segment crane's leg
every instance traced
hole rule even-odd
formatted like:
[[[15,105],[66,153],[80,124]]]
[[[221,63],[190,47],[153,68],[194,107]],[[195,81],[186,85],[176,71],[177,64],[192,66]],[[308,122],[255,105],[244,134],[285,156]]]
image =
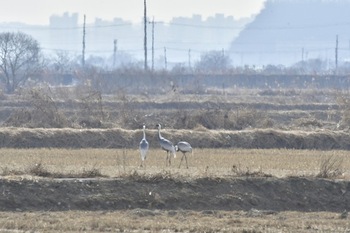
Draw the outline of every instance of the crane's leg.
[[[167,150],[166,163],[166,168],[168,165],[168,158],[169,154]]]
[[[171,166],[171,153],[169,151],[169,166]]]
[[[184,157],[184,153],[182,157],[182,159],[181,157],[179,168],[180,168]]]
[[[140,168],[141,166],[141,168],[145,167],[146,168],[145,160],[141,160]]]
[[[186,153],[184,153],[185,158],[186,162],[186,166],[188,170],[188,165]]]
[[[166,164],[166,166],[170,166],[171,164],[171,155],[169,151],[167,151]]]

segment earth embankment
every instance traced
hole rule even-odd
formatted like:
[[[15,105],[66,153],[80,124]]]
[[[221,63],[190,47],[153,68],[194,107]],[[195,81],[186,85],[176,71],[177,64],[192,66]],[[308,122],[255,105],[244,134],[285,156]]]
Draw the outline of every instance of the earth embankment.
[[[179,209],[200,211],[205,210],[247,210],[256,209],[270,211],[300,211],[304,212],[315,211],[331,211],[338,212],[350,208],[350,181],[334,181],[321,179],[292,177],[283,179],[279,179],[272,177],[244,177],[222,178],[203,178],[192,180],[171,179],[167,178],[161,179],[136,179],[131,178],[120,179],[113,178],[91,179],[62,179],[14,180],[4,179],[0,180],[0,187],[2,195],[0,195],[0,211],[54,211],[77,210],[115,210],[140,208],[145,209],[164,209],[168,210]]]
[[[350,150],[350,134],[345,131],[332,131],[328,130],[312,131],[301,131],[299,130],[287,131],[271,129],[254,129],[250,130],[233,131],[219,130],[163,130],[161,134],[175,143],[179,141],[189,141],[194,148],[236,148],[259,149],[282,148],[290,149],[345,150]],[[142,130],[126,130],[117,128],[109,129],[74,129],[68,128],[60,129],[28,128],[3,128],[0,132],[0,147],[11,148],[137,148],[142,135]],[[157,136],[157,131],[152,129],[146,132],[151,147],[158,147]]]

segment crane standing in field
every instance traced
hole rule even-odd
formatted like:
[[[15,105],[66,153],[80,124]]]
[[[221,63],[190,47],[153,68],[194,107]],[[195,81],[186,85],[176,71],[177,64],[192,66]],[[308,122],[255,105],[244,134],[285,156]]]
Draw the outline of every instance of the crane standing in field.
[[[147,126],[143,125],[143,137],[140,143],[139,147],[140,151],[141,163],[140,167],[143,167],[143,164],[147,156],[147,155],[149,148],[149,144],[147,140],[146,139],[145,129],[146,127]]]
[[[193,153],[192,152],[192,148],[191,146],[188,142],[182,141],[180,142],[178,142],[176,146],[175,144],[175,149],[176,151],[180,151],[184,154],[183,155],[180,162],[179,169],[181,166],[181,164],[184,158],[185,158],[186,162],[186,166],[188,170],[188,165],[186,153],[189,152]]]
[[[166,166],[171,165],[171,157],[170,152],[176,159],[176,155],[175,148],[172,142],[167,139],[166,139],[163,137],[162,137],[160,132],[161,126],[162,125],[158,124],[156,126],[158,129],[158,137],[160,145],[163,150],[167,151],[166,164]]]

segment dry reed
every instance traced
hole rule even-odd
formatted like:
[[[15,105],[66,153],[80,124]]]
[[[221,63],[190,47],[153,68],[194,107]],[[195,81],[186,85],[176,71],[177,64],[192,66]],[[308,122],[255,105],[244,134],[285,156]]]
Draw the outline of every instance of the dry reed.
[[[0,156],[1,167],[3,175],[9,175],[28,174],[28,168],[32,167],[36,164],[40,164],[41,171],[43,170],[51,174],[64,174],[76,177],[88,172],[94,172],[98,175],[110,177],[119,177],[133,175],[136,171],[138,175],[156,175],[168,173],[175,177],[186,177],[195,178],[209,176],[219,177],[244,175],[270,175],[278,177],[295,176],[316,176],[320,171],[320,167],[324,158],[331,156],[341,162],[341,166],[343,173],[337,175],[346,178],[350,177],[350,160],[349,151],[331,151],[272,149],[268,150],[222,149],[195,149],[193,154],[188,154],[189,169],[181,168],[180,170],[178,167],[182,154],[178,153],[176,159],[172,159],[172,164],[169,168],[165,166],[165,162],[166,152],[159,149],[150,149],[144,168],[139,168],[140,162],[139,151],[134,149],[23,149],[0,149]]]

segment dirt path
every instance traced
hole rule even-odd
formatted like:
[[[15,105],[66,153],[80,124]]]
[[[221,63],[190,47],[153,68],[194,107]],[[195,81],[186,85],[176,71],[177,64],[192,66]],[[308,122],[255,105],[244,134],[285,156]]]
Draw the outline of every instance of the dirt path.
[[[267,178],[259,178],[243,177],[239,178],[215,179],[203,178],[189,181],[185,180],[161,179],[150,180],[144,179],[67,179],[63,180],[57,179],[36,179],[32,180],[0,179],[0,211],[54,211],[77,210],[121,210],[141,208],[148,209],[178,210],[178,209],[199,211],[206,210],[249,210],[254,209],[272,211],[300,211],[304,212],[315,211],[330,211],[339,212],[350,209],[350,181],[336,181],[310,178],[290,178],[280,179],[271,177]]]

